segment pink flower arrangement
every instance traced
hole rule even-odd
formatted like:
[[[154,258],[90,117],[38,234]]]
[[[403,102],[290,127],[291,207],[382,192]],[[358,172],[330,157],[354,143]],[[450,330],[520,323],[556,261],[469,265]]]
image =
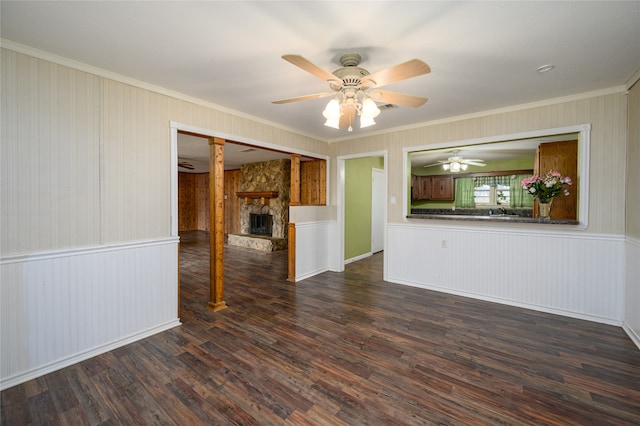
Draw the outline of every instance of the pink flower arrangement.
[[[537,176],[535,175],[528,178],[524,178],[521,183],[521,187],[527,191],[534,199],[538,199],[540,203],[547,203],[551,202],[553,198],[561,194],[569,195],[569,191],[566,187],[573,184],[570,176],[562,176],[558,171],[550,171],[544,176]]]

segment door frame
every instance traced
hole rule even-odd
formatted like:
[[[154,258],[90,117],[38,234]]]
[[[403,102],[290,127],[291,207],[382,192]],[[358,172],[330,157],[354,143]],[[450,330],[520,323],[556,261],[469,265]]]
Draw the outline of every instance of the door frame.
[[[383,214],[379,215],[373,212],[384,211],[386,206],[385,199],[386,201],[386,175],[384,169],[372,168],[371,171],[372,183],[371,188],[372,192],[371,209],[371,252],[374,254],[380,251],[384,250],[384,235],[385,219]],[[381,247],[378,251],[373,245],[374,235],[379,233],[382,237],[382,242]],[[376,191],[377,188],[374,185],[376,175],[382,178],[383,184],[382,191]],[[374,216],[380,216],[381,223],[376,223],[374,220]],[[376,229],[377,224],[382,229]]]
[[[329,156],[314,153],[306,151],[265,142],[212,130],[173,121],[169,122],[170,129],[170,236],[179,238],[178,223],[178,133],[182,132],[200,135],[206,138],[219,138],[232,143],[241,143],[262,148],[293,154],[298,154],[303,156],[321,159],[325,160],[327,164],[327,186],[326,190],[328,199],[329,189],[328,191],[330,170],[329,167]],[[178,258],[178,278],[177,285],[178,299],[180,296],[180,286],[179,279],[180,267]],[[210,251],[210,260],[216,253]],[[180,312],[178,305],[178,317]]]

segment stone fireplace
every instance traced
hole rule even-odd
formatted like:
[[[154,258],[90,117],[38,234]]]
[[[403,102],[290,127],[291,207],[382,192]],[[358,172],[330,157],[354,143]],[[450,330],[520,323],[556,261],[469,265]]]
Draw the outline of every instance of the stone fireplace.
[[[264,162],[241,165],[240,190],[240,234],[229,234],[228,239],[229,245],[235,245],[267,251],[281,250],[287,248],[288,226],[288,212],[290,200],[290,174],[291,164],[289,159],[283,159]],[[266,230],[270,226],[270,232]]]
[[[249,235],[259,235],[271,237],[272,235],[272,217],[270,214],[254,213],[250,213],[250,220]]]

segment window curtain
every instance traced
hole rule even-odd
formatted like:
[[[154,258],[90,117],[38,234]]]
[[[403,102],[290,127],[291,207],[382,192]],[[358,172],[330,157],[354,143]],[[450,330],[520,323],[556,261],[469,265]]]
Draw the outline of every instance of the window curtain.
[[[533,176],[530,174],[521,174],[517,175],[510,176],[510,207],[533,207],[533,197],[529,195],[527,191],[521,188],[521,183],[522,179],[527,178]]]
[[[456,178],[455,181],[455,207],[464,208],[475,208],[474,193],[474,187],[475,187],[473,178]]]
[[[475,186],[478,187],[485,185],[491,186],[502,185],[507,186],[511,186],[512,180],[512,176],[484,176],[480,177],[474,177],[475,182]]]

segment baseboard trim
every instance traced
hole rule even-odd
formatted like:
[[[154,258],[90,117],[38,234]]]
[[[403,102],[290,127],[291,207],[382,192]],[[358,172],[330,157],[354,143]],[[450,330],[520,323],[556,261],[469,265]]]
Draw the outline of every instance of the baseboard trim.
[[[623,324],[622,328],[626,333],[639,350],[640,350],[640,336],[637,335],[634,331],[634,330],[629,327],[625,324]]]
[[[323,268],[318,270],[309,272],[305,274],[301,275],[295,277],[295,281],[293,282],[298,282],[322,273],[329,271],[329,269],[327,268]]]
[[[64,368],[85,360],[107,352],[172,328],[182,324],[177,317],[176,319],[125,337],[117,340],[73,355],[49,364],[5,378],[0,381],[0,390],[4,391],[9,388],[44,375]]]
[[[409,282],[397,279],[389,278],[389,282],[398,284],[411,286],[453,295],[471,298],[479,300],[511,306],[567,317],[621,327],[624,324],[620,321],[608,318],[591,315],[587,315],[575,312],[550,308],[542,306],[535,305],[517,302],[509,300],[485,296],[472,293],[463,292],[426,284]]]
[[[346,259],[344,262],[345,265],[351,263],[367,258],[373,255],[372,251],[349,259]]]

